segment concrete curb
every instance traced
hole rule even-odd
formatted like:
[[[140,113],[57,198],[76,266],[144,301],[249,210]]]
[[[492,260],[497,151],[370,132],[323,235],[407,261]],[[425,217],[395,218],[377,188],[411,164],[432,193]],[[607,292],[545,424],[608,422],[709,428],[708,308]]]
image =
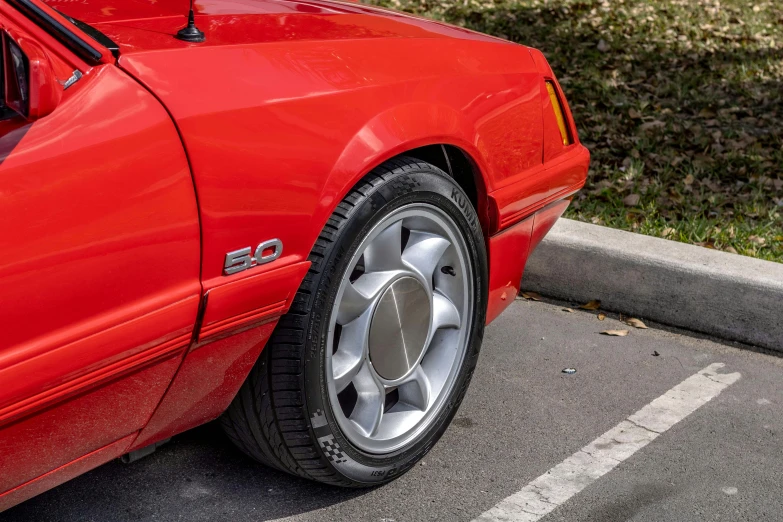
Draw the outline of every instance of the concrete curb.
[[[783,353],[783,264],[770,262],[561,218],[527,261],[521,288],[561,299],[580,302],[599,299],[604,309],[774,350]]]

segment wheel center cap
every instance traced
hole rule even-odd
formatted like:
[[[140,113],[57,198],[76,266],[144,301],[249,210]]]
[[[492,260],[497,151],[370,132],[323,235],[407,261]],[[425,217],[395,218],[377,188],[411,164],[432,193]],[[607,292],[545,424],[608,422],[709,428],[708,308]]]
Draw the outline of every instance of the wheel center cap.
[[[431,315],[429,298],[426,289],[417,279],[408,276],[395,280],[383,293],[373,313],[369,335],[369,348],[370,358],[377,373],[383,378],[391,381],[401,378],[409,372],[417,362],[424,348],[429,330]]]

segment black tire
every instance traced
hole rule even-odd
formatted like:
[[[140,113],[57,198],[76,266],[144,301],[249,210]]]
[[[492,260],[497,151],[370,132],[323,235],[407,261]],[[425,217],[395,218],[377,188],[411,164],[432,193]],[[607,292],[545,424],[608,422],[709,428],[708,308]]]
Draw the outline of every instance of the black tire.
[[[318,238],[309,258],[312,264],[295,297],[290,310],[280,321],[258,361],[222,419],[222,424],[229,438],[245,453],[261,463],[306,478],[338,486],[361,487],[382,484],[407,471],[430,450],[445,431],[463,399],[476,365],[483,337],[487,298],[487,253],[478,217],[464,192],[446,173],[430,164],[408,157],[392,160],[373,170],[339,204]],[[403,205],[416,202],[430,203],[443,210],[455,221],[466,242],[474,271],[473,278],[476,296],[467,350],[450,396],[428,429],[409,445],[389,454],[379,455],[369,454],[353,446],[342,434],[332,414],[324,374],[325,349],[329,318],[338,288],[352,256],[369,230],[385,216]]]

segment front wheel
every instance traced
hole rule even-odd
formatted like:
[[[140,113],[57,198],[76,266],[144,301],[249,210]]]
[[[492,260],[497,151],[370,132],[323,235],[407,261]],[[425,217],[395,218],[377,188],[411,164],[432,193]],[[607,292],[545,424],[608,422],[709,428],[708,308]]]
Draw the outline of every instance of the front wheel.
[[[222,421],[230,438],[248,455],[266,464],[297,475],[335,485],[366,486],[387,482],[409,469],[427,453],[444,432],[462,400],[475,367],[482,340],[487,298],[487,265],[485,245],[476,213],[461,188],[442,170],[410,157],[390,161],[373,171],[340,203],[325,227],[310,255],[311,267],[294,300]]]

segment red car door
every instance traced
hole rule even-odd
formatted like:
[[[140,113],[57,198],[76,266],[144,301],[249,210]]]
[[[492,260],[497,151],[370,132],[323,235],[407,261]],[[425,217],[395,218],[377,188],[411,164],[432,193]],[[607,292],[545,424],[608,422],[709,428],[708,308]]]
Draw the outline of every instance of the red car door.
[[[113,64],[86,63],[6,4],[0,7],[0,23],[5,37],[24,43],[23,49],[42,49],[51,61],[61,84],[77,69],[83,75],[64,91],[53,113],[32,122],[3,107],[0,124],[0,508],[16,487],[35,479],[51,487],[54,469],[57,483],[69,476],[61,471],[79,462],[79,472],[122,454],[150,417],[171,380],[190,341],[200,298],[200,236],[197,204],[187,159],[174,124],[156,98]]]

